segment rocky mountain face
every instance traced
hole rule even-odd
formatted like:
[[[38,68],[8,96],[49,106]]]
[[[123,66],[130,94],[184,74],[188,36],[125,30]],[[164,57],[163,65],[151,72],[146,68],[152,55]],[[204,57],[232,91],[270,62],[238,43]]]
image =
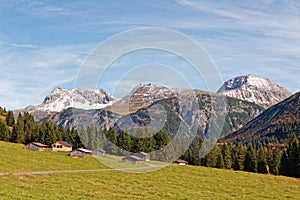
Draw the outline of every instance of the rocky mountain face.
[[[241,127],[264,110],[264,108],[254,103],[233,98],[227,98],[222,95],[191,89],[171,89],[149,85],[141,85],[133,89],[131,93],[115,103],[121,108],[122,102],[126,102],[134,108],[129,112],[125,113],[123,108],[122,112],[115,112],[114,105],[102,109],[94,110],[82,110],[70,108],[59,113],[53,114],[49,119],[54,122],[66,126],[73,126],[78,127],[92,125],[96,125],[102,128],[108,128],[113,127],[117,130],[125,130],[132,133],[141,128],[146,128],[149,132],[164,129],[174,136],[180,130],[186,133],[193,132],[193,134],[210,135],[220,133],[221,135],[215,135],[217,139],[221,136],[225,136]]]
[[[37,110],[47,111],[54,112],[60,112],[67,108],[73,107],[74,108],[87,110],[92,109],[101,109],[107,106],[112,104],[115,99],[111,94],[106,91],[102,89],[98,89],[96,90],[92,89],[88,89],[76,88],[71,90],[67,90],[62,88],[56,88],[45,98],[42,104],[36,107]]]
[[[134,112],[141,108],[146,107],[159,100],[166,98],[174,97],[175,95],[173,91],[172,90],[165,87],[152,85],[153,84],[139,84],[139,85],[132,89],[133,90],[129,94],[115,102],[112,106],[107,107],[106,110],[109,110],[116,113],[122,114],[126,114]]]
[[[50,94],[46,96],[44,100],[40,105],[36,106],[29,106],[24,109],[14,111],[15,115],[20,112],[28,112],[34,115],[36,120],[40,120],[54,113],[61,112],[68,108],[74,108],[86,110],[97,109],[102,109],[112,104],[115,100],[115,99],[111,94],[106,91],[102,89],[96,89],[98,90],[91,89],[87,89],[77,88],[69,90],[59,87],[53,90]]]
[[[225,82],[221,88],[219,89],[217,93],[236,98],[248,101],[253,102],[264,107],[264,108],[268,108],[282,101],[292,95],[288,90],[272,82],[271,80],[254,75],[250,74],[250,75],[236,77]]]
[[[256,136],[260,137],[263,136],[274,136],[279,139],[288,137],[288,134],[293,133],[300,134],[300,91],[287,99],[281,102],[266,110],[260,115],[255,118],[245,125],[242,128],[220,140],[220,142],[225,142],[248,138]]]
[[[233,140],[240,137],[249,137],[255,133],[265,135],[278,133],[283,126],[285,130],[297,130],[299,133],[299,92],[286,100],[290,92],[267,79],[258,77],[254,75],[243,76],[237,77],[224,83],[217,94],[194,89],[167,88],[150,84],[141,84],[136,87],[126,96],[120,99],[117,99],[103,89],[94,90],[77,88],[70,90],[59,88],[54,89],[44,100],[39,106],[30,106],[24,109],[15,111],[15,115],[20,112],[28,112],[34,115],[36,121],[40,121],[49,120],[57,124],[61,124],[65,126],[79,127],[86,126],[95,125],[100,128],[107,129],[114,127],[117,131],[124,130],[132,133],[141,128],[147,129],[148,132],[155,131],[163,129],[167,130],[171,137],[177,135],[178,131],[182,134],[196,134],[209,139],[217,139],[224,137],[221,141],[226,141]],[[265,108],[269,107],[274,104],[277,104],[265,111]]]
[[[198,132],[202,137],[204,136],[213,135],[219,137],[227,135],[240,128],[249,121],[264,111],[264,108],[253,103],[232,98],[227,98],[225,103],[224,101],[224,97],[216,94],[204,92],[199,90],[184,90],[180,95],[177,91],[175,97],[167,98],[158,101],[145,108],[140,109],[134,113],[123,116],[116,121],[114,126],[120,127],[124,130],[132,130],[128,132],[134,132],[134,129],[140,126],[148,126],[155,130],[155,129],[159,130],[161,128],[166,129],[171,135],[175,135],[179,129],[185,127],[186,130]],[[155,119],[156,125],[151,121]],[[220,135],[216,135],[219,131]],[[194,94],[190,96],[189,94]]]

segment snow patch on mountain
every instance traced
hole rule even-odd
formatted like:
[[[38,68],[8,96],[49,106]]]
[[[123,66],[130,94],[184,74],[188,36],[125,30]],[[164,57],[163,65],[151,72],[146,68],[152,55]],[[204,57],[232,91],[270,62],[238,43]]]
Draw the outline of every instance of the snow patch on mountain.
[[[87,110],[94,109],[101,109],[107,106],[112,105],[115,99],[111,94],[106,91],[102,89],[87,89],[77,88],[69,90],[60,87],[56,87],[44,100],[43,103],[39,105],[34,108],[35,110],[51,112],[60,112],[67,108],[74,107],[74,108]]]
[[[219,89],[217,93],[251,102],[253,102],[267,108],[273,105],[282,101],[292,95],[288,90],[272,82],[271,80],[264,78],[252,74],[248,74],[250,75],[236,77],[225,82],[221,88]]]

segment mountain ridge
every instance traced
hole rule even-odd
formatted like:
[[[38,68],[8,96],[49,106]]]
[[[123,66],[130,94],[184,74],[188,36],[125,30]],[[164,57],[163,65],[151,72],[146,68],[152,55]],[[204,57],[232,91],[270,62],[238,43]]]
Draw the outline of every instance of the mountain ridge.
[[[237,139],[242,139],[257,136],[275,136],[278,138],[287,138],[290,133],[294,132],[299,134],[300,128],[300,92],[297,92],[285,100],[273,106],[266,110],[246,124],[240,129],[225,137],[219,140],[223,142],[233,141]]]
[[[60,87],[56,87],[46,96],[41,104],[36,106],[30,105],[23,109],[15,110],[14,113],[15,117],[20,113],[27,112],[34,115],[35,119],[39,121],[44,118],[55,113],[61,112],[66,109],[73,107],[74,108],[89,110],[90,109],[102,109],[112,104],[116,99],[108,92],[101,88],[97,89],[93,89],[75,88],[70,90]]]
[[[223,91],[234,90],[238,88],[245,87],[250,82],[252,86],[255,85],[261,87],[265,85],[268,88],[274,85],[270,80],[258,77],[254,75],[247,75],[234,78],[225,85],[222,86],[218,93],[214,93],[190,88],[167,88],[163,86],[157,86],[150,84],[140,84],[133,88],[129,94],[118,100],[103,89],[92,90],[79,88],[69,90],[59,87],[55,88],[44,100],[43,103],[37,106],[31,106],[18,112],[31,112],[35,117],[39,121],[49,120],[65,126],[79,126],[80,123],[88,123],[92,121],[106,129],[119,126],[124,129],[124,124],[130,122],[134,128],[138,125],[147,126],[151,121],[151,117],[158,119],[164,114],[166,107],[168,114],[177,122],[183,121],[190,128],[197,125],[205,135],[205,131],[208,127],[208,123],[218,118],[218,114],[214,112],[213,107],[216,106],[224,105],[226,110],[219,110],[220,113],[228,112],[225,117],[224,130],[222,134],[224,136],[238,130],[244,125],[264,111],[263,107],[255,102],[249,101],[235,97],[231,97],[223,94]],[[170,125],[174,123],[170,119],[166,127],[173,129]],[[156,116],[157,113],[161,113],[161,116]],[[224,86],[228,87],[222,90]],[[251,83],[257,79],[258,81]],[[71,104],[74,100],[75,104]],[[161,102],[164,107],[161,107]],[[279,98],[281,94],[279,91]]]
[[[256,103],[264,107],[264,108],[268,108],[282,101],[293,94],[286,89],[274,83],[269,79],[260,77],[252,74],[249,74],[244,76],[238,76],[227,81],[221,86],[217,93],[236,98]]]

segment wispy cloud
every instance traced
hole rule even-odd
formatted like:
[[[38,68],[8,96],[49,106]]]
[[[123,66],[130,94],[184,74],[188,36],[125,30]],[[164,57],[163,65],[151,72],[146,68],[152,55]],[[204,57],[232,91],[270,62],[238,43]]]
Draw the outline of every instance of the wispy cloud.
[[[86,55],[81,54],[79,51],[89,49],[87,45],[47,47],[37,47],[33,45],[3,44],[2,42],[1,49],[1,58],[0,67],[2,72],[0,75],[0,95],[1,103],[9,108],[14,109],[23,107],[30,104],[39,104],[43,99],[47,93],[51,91],[55,87],[62,86],[71,88],[76,76],[76,74],[83,59]]]
[[[224,1],[214,2],[181,0],[177,3],[191,10],[198,11],[195,15],[191,15],[192,20],[181,24],[187,29],[197,29],[202,30],[203,34],[196,33],[192,35],[202,43],[217,64],[224,79],[243,73],[255,73],[270,78],[274,81],[288,88],[294,92],[300,89],[294,86],[298,84],[300,56],[300,9],[298,1],[254,1],[250,2],[230,1]],[[288,80],[281,76],[285,70],[290,72]],[[199,14],[199,19],[194,17]],[[200,15],[204,15],[201,20]]]
[[[111,1],[29,1],[25,0],[11,1],[0,1],[0,26],[4,28],[0,34],[0,65],[2,73],[0,75],[0,101],[2,105],[12,108],[24,107],[24,105],[39,103],[50,90],[59,85],[70,87],[84,58],[94,46],[89,44],[100,43],[114,34],[129,29],[150,26],[168,28],[177,30],[193,38],[204,47],[218,67],[223,79],[228,79],[240,74],[254,73],[269,78],[295,92],[299,90],[300,36],[300,3],[296,0],[275,1],[271,0],[239,1],[235,0],[209,1],[204,0],[134,1],[123,3]],[[170,59],[170,55],[162,54],[160,58],[151,53],[141,54],[121,60],[115,65],[122,66],[122,70],[114,65],[107,73],[107,78],[99,86],[112,91],[111,83],[116,84],[119,79],[125,87],[131,87],[140,80],[125,78],[122,73],[126,73],[133,67],[157,61],[157,63],[173,66],[182,74],[191,78],[194,77],[191,71],[185,70],[186,66],[176,59]],[[203,82],[198,77],[193,80],[193,87],[203,89]]]

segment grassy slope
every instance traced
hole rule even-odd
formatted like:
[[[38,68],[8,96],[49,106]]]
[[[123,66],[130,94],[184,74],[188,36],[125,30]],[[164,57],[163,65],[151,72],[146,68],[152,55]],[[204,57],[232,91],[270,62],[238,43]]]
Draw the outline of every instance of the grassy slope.
[[[24,145],[11,143],[0,142],[0,151],[1,149],[0,158],[0,172],[23,172],[34,171],[53,170],[88,169],[96,169],[105,168],[105,166],[93,158],[84,158],[86,159],[75,158],[67,156],[67,153],[52,153],[49,149],[43,152],[24,150]]]
[[[63,173],[47,175],[16,175],[0,176],[0,199],[300,199],[300,180],[298,179],[284,177],[232,171],[200,167],[186,166],[170,166],[157,171],[146,173],[128,173],[117,171],[94,172],[80,173]],[[18,171],[57,169],[95,169],[103,167],[98,161],[92,158],[78,159],[67,157],[61,154],[53,154],[50,152],[35,152],[22,150],[22,145],[11,144],[0,142],[0,151],[11,150],[6,152],[10,156],[0,155],[0,173],[4,170],[9,171],[17,170]],[[10,169],[6,163],[10,163]],[[61,164],[55,164],[57,161]]]

